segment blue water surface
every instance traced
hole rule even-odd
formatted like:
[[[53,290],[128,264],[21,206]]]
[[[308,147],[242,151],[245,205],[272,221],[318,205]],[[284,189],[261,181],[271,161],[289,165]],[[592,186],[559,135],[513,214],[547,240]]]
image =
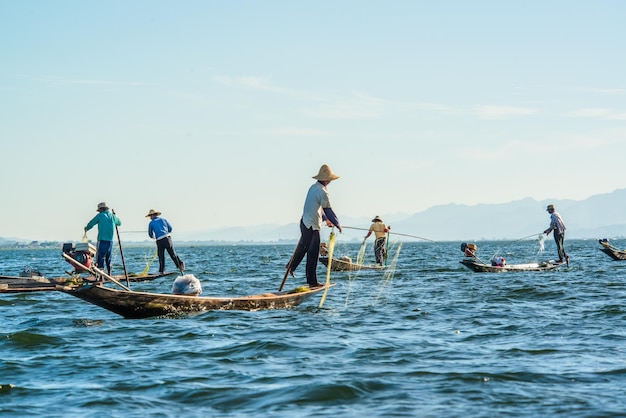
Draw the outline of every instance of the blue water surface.
[[[293,309],[251,312],[215,311],[189,316],[129,320],[60,292],[0,293],[0,415],[4,417],[40,416],[53,417],[253,417],[455,417],[532,416],[593,417],[626,415],[626,376],[625,287],[626,261],[614,261],[600,251],[598,241],[566,240],[572,264],[550,272],[474,273],[461,265],[460,242],[392,242],[388,262],[396,267],[385,271],[331,272],[332,287],[321,308],[319,294]],[[204,296],[235,296],[278,291],[293,245],[253,245],[249,246],[176,246],[190,273],[202,280]],[[60,250],[0,250],[0,275],[17,275],[27,265],[51,277],[60,277],[71,267],[62,259]],[[495,252],[505,256],[510,264],[555,259],[554,243],[549,238],[542,253],[538,239],[513,242],[477,242],[479,257],[489,259]],[[152,261],[154,247],[124,247],[124,259],[129,271],[139,273]],[[130,285],[135,290],[170,292],[173,276]],[[334,254],[357,258],[358,245],[343,243],[340,235]],[[286,289],[305,284],[303,263],[287,281]],[[121,255],[116,248],[113,273],[122,273]],[[365,263],[374,262],[372,246],[366,249]],[[319,281],[326,281],[326,268],[318,265]],[[614,241],[622,249],[626,242]],[[149,270],[158,270],[154,261]]]

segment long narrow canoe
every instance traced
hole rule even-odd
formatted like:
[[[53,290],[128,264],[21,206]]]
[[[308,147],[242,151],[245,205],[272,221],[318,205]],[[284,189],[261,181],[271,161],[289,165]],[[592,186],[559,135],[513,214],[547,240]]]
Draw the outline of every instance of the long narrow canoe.
[[[94,276],[73,276],[53,278],[48,278],[41,276],[33,276],[29,277],[17,276],[10,276],[0,275],[0,293],[13,293],[28,292],[51,291],[55,291],[57,286],[74,286],[83,284],[85,282],[90,282],[94,280]],[[175,272],[171,273],[157,274],[134,275],[130,274],[128,278],[132,282],[146,281],[178,274]],[[121,281],[125,280],[125,276],[112,276]]]
[[[550,261],[546,261],[538,263],[514,264],[508,264],[502,267],[498,266],[492,266],[492,265],[480,262],[474,259],[463,259],[460,263],[475,272],[482,272],[499,273],[504,272],[527,271],[544,271],[557,269],[563,265],[562,263],[557,263]]]
[[[614,260],[626,260],[626,251],[622,250],[619,249],[613,246],[608,243],[608,240],[599,240],[600,244],[602,244],[602,246],[601,251],[608,255]]]
[[[371,270],[384,270],[387,266],[373,265],[366,265],[354,263],[351,261],[340,259],[333,257],[331,265],[331,271],[348,271]],[[320,257],[319,261],[328,268],[328,257]]]
[[[85,285],[78,287],[59,287],[59,290],[127,318],[134,319],[195,313],[213,310],[239,310],[250,311],[291,308],[297,306],[313,295],[325,289],[326,285],[310,289],[308,286],[302,286],[286,292],[279,292],[237,297],[204,297],[129,291],[109,288],[104,286]]]
[[[16,276],[0,276],[0,293],[15,293],[24,292],[47,291],[55,291],[57,285],[62,285],[66,284],[66,279],[60,278],[47,278],[39,276],[26,277]]]

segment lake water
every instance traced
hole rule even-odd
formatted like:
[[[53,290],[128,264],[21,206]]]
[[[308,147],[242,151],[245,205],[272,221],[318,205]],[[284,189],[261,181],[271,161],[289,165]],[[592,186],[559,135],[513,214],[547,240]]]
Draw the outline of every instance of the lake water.
[[[331,273],[334,284],[321,308],[318,294],[295,309],[253,312],[215,311],[187,317],[129,320],[65,294],[54,292],[0,294],[0,415],[63,417],[251,417],[492,417],[496,416],[559,417],[626,416],[626,307],[626,262],[614,261],[601,252],[598,241],[566,240],[572,266],[551,272],[474,273],[461,265],[460,243],[391,243],[390,256],[398,255],[395,272]],[[176,247],[188,270],[202,281],[205,296],[238,296],[278,290],[293,246]],[[0,250],[0,274],[17,275],[27,264],[53,278],[70,269],[57,250]],[[487,261],[497,251],[514,264],[553,259],[556,253],[551,236],[540,254],[538,241],[478,242],[478,256]],[[141,272],[151,260],[154,248],[124,248],[124,256],[129,272]],[[135,290],[170,292],[173,277],[130,285]],[[343,244],[339,238],[334,255],[357,257],[358,245]],[[305,284],[304,262],[287,282],[286,289]],[[114,255],[114,274],[121,271],[120,255]],[[366,251],[366,262],[373,262],[371,240]],[[319,264],[319,281],[327,279],[324,265]],[[626,242],[614,241],[615,247],[626,248]]]

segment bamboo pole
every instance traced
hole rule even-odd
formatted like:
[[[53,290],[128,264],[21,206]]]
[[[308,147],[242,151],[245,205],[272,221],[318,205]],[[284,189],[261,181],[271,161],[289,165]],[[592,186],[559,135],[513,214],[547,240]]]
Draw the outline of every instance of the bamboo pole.
[[[94,266],[88,267],[74,259],[63,252],[62,256],[67,259],[70,263],[75,264],[87,271],[98,274],[106,278],[122,288],[123,290],[131,291],[131,289],[125,286],[118,281],[114,278],[98,268]]]

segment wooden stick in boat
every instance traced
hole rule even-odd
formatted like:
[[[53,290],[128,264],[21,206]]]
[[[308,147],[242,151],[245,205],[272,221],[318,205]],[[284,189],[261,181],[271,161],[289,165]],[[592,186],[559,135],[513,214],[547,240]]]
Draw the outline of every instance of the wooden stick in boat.
[[[118,243],[120,251],[124,273],[128,289],[129,287],[130,289],[130,284],[128,275],[126,267],[125,260],[122,248],[121,240],[120,239],[119,230],[117,224],[115,224],[115,228],[118,240]],[[115,217],[116,216],[116,212],[112,209],[112,213]]]
[[[279,292],[281,292],[285,284],[287,277],[291,270],[291,265],[293,258],[295,255],[298,249],[298,246],[300,242],[299,240],[297,244],[293,254],[288,263],[285,274],[282,280],[281,284],[279,288]]]
[[[87,271],[98,274],[106,278],[122,288],[123,290],[131,291],[131,289],[125,286],[115,279],[98,268],[94,266],[88,267],[79,262],[63,252],[62,256],[73,264],[75,264]]]

